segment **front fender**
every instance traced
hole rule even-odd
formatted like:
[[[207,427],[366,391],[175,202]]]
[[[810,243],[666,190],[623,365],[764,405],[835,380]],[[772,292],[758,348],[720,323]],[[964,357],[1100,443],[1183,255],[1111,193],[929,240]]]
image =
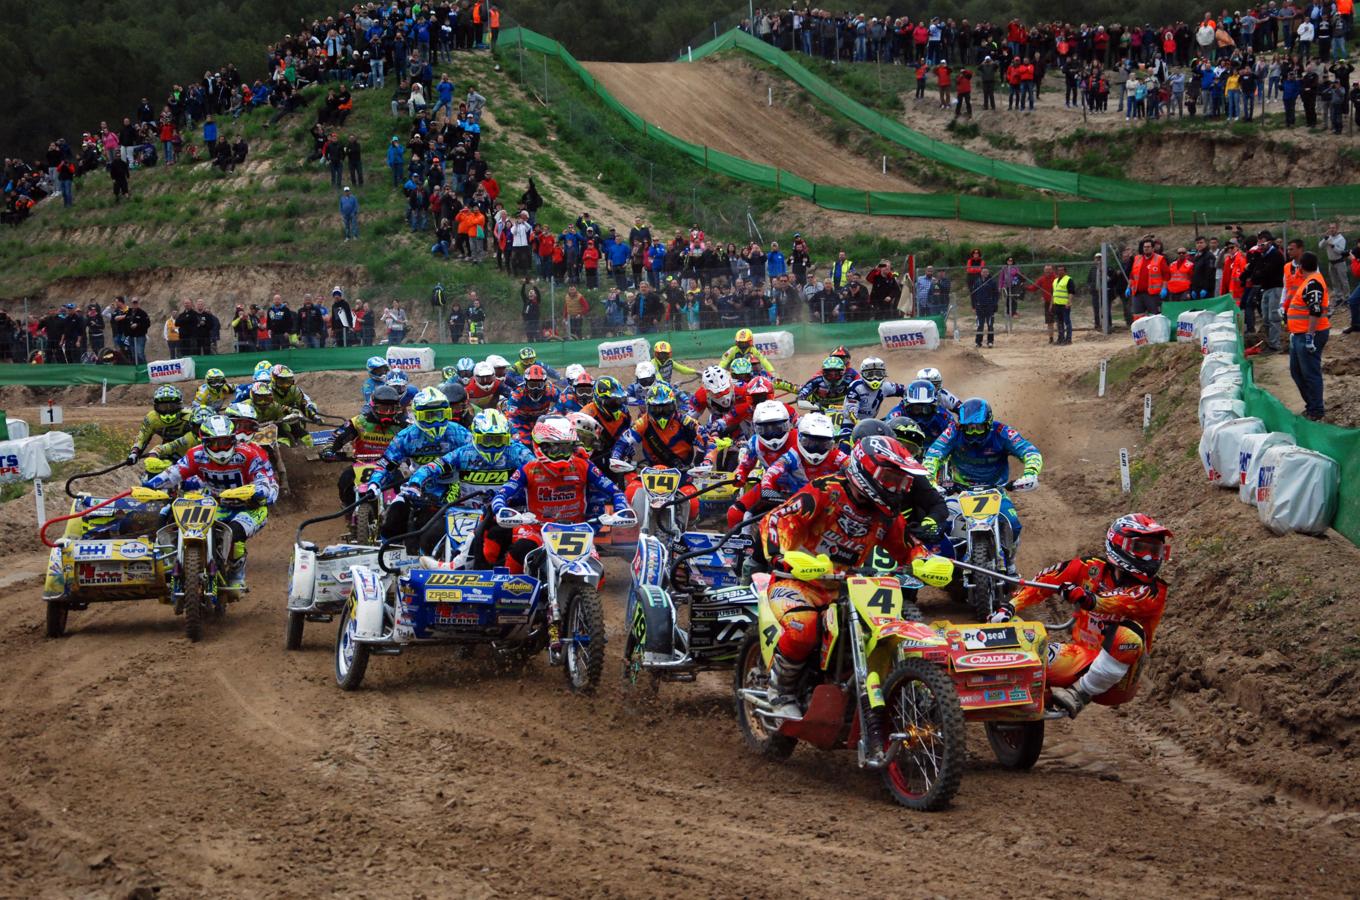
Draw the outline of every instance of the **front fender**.
[[[661,586],[666,578],[669,555],[663,542],[654,536],[647,534],[639,534],[637,548],[632,565],[635,583],[640,585]]]
[[[676,615],[674,606],[668,594],[659,587],[650,585],[640,585],[637,590],[638,594],[631,624],[636,628],[636,622],[640,618],[645,628],[645,640],[644,649],[649,652],[671,654],[675,647],[675,629]]]
[[[592,587],[598,587],[600,579],[603,573],[603,568],[600,562],[594,559],[582,559],[573,561],[559,563],[558,574],[560,579],[572,577],[582,580]]]
[[[350,570],[353,588],[352,599],[354,606],[353,618],[356,626],[354,637],[358,640],[381,640],[384,636],[383,626],[385,603],[385,587],[381,575],[375,570],[361,566],[352,566]]]
[[[288,598],[289,608],[303,608],[311,606],[314,598],[316,575],[316,552],[299,546],[295,546],[294,557],[290,571],[290,582]]]

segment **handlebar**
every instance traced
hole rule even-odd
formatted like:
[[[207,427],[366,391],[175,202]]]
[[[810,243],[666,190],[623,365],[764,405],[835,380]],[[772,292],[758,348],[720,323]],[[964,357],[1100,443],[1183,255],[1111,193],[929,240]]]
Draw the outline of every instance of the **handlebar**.
[[[49,548],[56,548],[56,544],[48,540],[46,534],[49,527],[54,524],[76,518],[80,518],[92,512],[126,497],[132,493],[129,489],[82,511],[50,519],[43,523],[39,530],[40,542]]]
[[[717,543],[709,547],[684,553],[671,559],[673,565],[711,552],[723,546],[730,540],[744,529],[748,525],[758,521],[762,516],[752,516],[745,519],[732,529],[724,533]]]
[[[953,563],[956,568],[961,568],[973,571],[1004,582],[1024,587],[1031,587],[1054,592],[1060,592],[1064,586],[1031,581],[1021,577],[1013,576],[984,567],[955,559]]]
[[[305,519],[299,525],[295,534],[295,544],[301,544],[301,536],[305,528],[312,525],[338,518],[352,511],[363,499],[358,497],[354,502],[347,506],[341,508],[339,511],[321,516]]]
[[[65,492],[70,499],[77,499],[77,494],[73,493],[71,487],[76,481],[99,476],[111,473],[121,468],[136,464],[124,459],[107,468],[96,471],[73,474],[66,482],[64,488]]]
[[[410,537],[418,535],[423,531],[425,526],[394,536],[383,538],[379,546],[377,563],[380,570],[387,574],[396,575],[400,574],[400,570],[391,568],[386,563],[386,555],[389,549],[396,544]],[[436,518],[443,515],[453,504],[444,503],[433,513],[432,518]]]

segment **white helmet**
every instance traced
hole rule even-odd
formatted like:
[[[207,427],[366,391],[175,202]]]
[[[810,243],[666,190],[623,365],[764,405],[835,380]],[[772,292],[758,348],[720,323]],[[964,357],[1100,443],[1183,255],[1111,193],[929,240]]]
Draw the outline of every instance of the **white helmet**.
[[[926,367],[919,370],[915,375],[916,380],[924,380],[930,382],[937,390],[941,388],[943,379],[942,374],[939,370],[933,367]]]
[[[479,387],[483,389],[490,389],[495,385],[496,377],[493,365],[490,361],[483,361],[478,363],[474,366],[472,380]]]
[[[214,415],[207,419],[200,428],[199,433],[206,453],[212,461],[221,464],[229,463],[236,452],[236,431],[234,423],[227,417],[222,415]]]
[[[580,364],[570,364],[565,368],[564,376],[568,383],[574,384],[579,376],[585,372],[585,368]]]
[[[731,378],[728,371],[715,365],[704,369],[701,378],[704,386],[709,395],[710,401],[720,408],[730,407],[734,393]]]
[[[770,452],[777,451],[785,445],[790,428],[790,416],[787,408],[782,402],[768,400],[758,404],[754,411],[752,421],[754,432],[761,447]]]
[[[877,390],[886,379],[886,365],[882,359],[877,357],[866,357],[860,367],[860,374],[862,379],[867,382],[872,390]]]
[[[834,448],[836,441],[836,427],[829,417],[821,413],[811,413],[800,418],[798,425],[798,448],[802,457],[811,465],[817,465],[823,462]]]
[[[645,386],[649,386],[655,381],[657,373],[655,366],[649,361],[643,361],[636,364],[635,369],[635,376],[637,381]]]
[[[490,364],[493,368],[499,368],[504,369],[509,367],[509,362],[503,357],[499,355],[493,354],[487,357],[486,362]]]

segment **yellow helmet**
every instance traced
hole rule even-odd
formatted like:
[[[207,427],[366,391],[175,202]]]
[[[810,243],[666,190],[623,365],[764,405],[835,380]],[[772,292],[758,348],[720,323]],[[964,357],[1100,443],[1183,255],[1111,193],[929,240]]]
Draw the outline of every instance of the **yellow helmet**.
[[[753,344],[754,340],[752,330],[744,328],[737,331],[735,337],[735,343],[739,349],[744,350],[749,349]]]
[[[654,350],[656,354],[664,353],[668,354],[672,352],[672,348],[668,341],[657,341],[654,346]]]

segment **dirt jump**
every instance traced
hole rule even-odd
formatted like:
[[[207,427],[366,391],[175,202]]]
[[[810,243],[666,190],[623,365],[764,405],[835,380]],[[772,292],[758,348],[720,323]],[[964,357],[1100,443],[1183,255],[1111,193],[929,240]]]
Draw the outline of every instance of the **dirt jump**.
[[[817,183],[867,190],[921,192],[922,188],[892,175],[883,175],[879,167],[839,147],[827,136],[783,106],[777,96],[773,106],[767,105],[767,93],[754,70],[739,61],[714,59],[693,63],[658,63],[640,64],[585,62],[585,66],[618,100],[649,121],[663,123],[675,136],[758,163],[774,166]]]
[[[889,894],[966,896],[1347,896],[1360,878],[1355,812],[1308,802],[1229,774],[1185,751],[1157,725],[1167,707],[1156,697],[1137,697],[1137,715],[1097,707],[1052,728],[1041,761],[1029,774],[1004,771],[994,762],[979,726],[969,726],[970,762],[952,808],[937,814],[908,813],[842,756],[798,751],[783,765],[752,757],[734,723],[730,676],[704,675],[696,684],[665,684],[654,701],[629,700],[620,685],[628,559],[608,558],[604,595],[610,642],[603,685],[593,699],[568,694],[560,673],[536,661],[520,676],[434,648],[375,660],[362,690],[342,694],[333,677],[333,626],[310,625],[300,652],[283,650],[287,572],[294,530],[302,518],[336,508],[334,469],[316,466],[293,476],[306,502],[281,504],[250,547],[249,592],[199,645],[186,642],[178,619],[156,603],[105,604],[72,615],[66,638],[44,638],[40,587],[46,554],[12,528],[0,581],[0,720],[0,896],[464,896],[521,895],[786,897]],[[949,343],[935,353],[885,352],[891,379],[934,364],[959,395],[982,395],[1044,451],[1046,480],[1016,504],[1025,523],[1022,572],[1098,547],[1111,515],[1091,486],[1109,484],[1116,450],[1137,440],[1137,426],[1111,417],[1092,391],[1070,392],[1052,370],[1091,370],[1128,339],[1082,337],[1071,347],[1053,348],[1040,333],[1016,334],[980,353]],[[329,413],[357,409],[359,376],[328,374],[299,379]],[[72,417],[140,419],[150,395],[130,388],[104,409],[71,409]],[[701,92],[648,85],[646,98],[702,105]],[[783,365],[794,379],[811,375],[821,354],[811,352]],[[1173,634],[1178,626],[1174,569],[1172,601],[1161,629]],[[939,593],[922,597],[928,616],[949,602]]]

